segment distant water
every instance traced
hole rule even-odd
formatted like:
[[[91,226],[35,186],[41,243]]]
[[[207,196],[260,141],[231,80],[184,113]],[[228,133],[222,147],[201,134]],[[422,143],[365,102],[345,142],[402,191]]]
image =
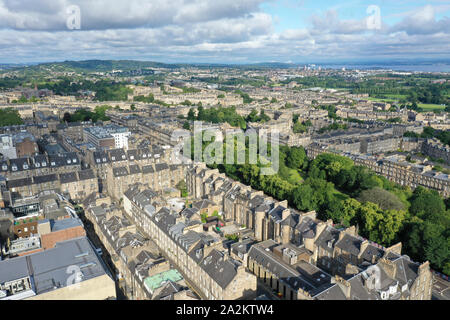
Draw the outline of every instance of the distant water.
[[[341,69],[345,67],[348,70],[387,70],[413,72],[450,72],[450,63],[430,63],[428,64],[359,64],[327,64],[325,65],[317,64],[316,67],[321,67],[327,69]]]

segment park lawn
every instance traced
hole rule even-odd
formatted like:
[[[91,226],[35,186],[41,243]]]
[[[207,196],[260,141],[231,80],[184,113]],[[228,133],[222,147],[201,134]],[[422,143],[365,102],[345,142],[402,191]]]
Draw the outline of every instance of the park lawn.
[[[385,94],[385,96],[389,98],[399,100],[408,98],[407,97],[407,95],[397,94]]]
[[[334,195],[336,199],[343,201],[350,198],[349,197],[349,196],[341,192],[336,189],[334,193],[332,194]]]
[[[303,179],[298,171],[298,170],[293,169],[289,169],[289,175],[287,179],[287,181],[291,183],[292,184],[297,185],[303,183],[304,180]]]
[[[418,104],[418,107],[423,109],[427,111],[438,110],[444,110],[446,106],[434,104]]]
[[[369,97],[365,99],[372,101],[377,102],[391,103],[395,102],[394,100],[390,99],[385,99],[377,98]]]

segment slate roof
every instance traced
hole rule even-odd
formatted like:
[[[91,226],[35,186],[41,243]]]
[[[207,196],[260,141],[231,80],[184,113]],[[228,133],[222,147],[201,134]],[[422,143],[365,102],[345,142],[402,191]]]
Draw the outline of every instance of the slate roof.
[[[28,158],[19,158],[15,159],[10,159],[10,170],[18,172],[18,171],[22,171],[30,169],[30,165],[28,161]],[[15,168],[15,170],[12,169]]]
[[[336,243],[335,247],[339,248],[344,251],[347,252],[351,253],[353,255],[358,256],[360,252],[361,244],[363,241],[358,238],[355,237],[348,234],[345,234],[343,238]]]
[[[216,204],[208,199],[203,199],[194,203],[193,202],[193,207],[194,207],[200,210],[202,209],[209,208],[211,206],[215,206]]]
[[[329,252],[333,252],[335,243],[338,241],[339,237],[339,232],[337,229],[327,226],[322,232],[319,236],[315,242],[316,245],[323,249],[324,249]],[[329,245],[330,243],[331,247]]]
[[[127,176],[129,174],[128,171],[127,167],[119,167],[117,168],[113,168],[113,173],[114,177],[118,177]]]
[[[81,181],[91,179],[95,179],[95,175],[93,170],[92,169],[88,169],[86,170],[78,171],[78,174],[79,178]]]
[[[156,172],[157,172],[169,169],[169,166],[165,163],[157,163],[156,165],[155,163],[155,168]]]
[[[32,179],[30,178],[25,178],[21,179],[11,180],[7,181],[7,185],[8,189],[13,188],[17,188],[25,186],[29,186],[32,185]]]
[[[124,150],[122,149],[114,149],[112,150],[108,150],[109,158],[111,162],[115,162],[127,160],[127,156]]]
[[[209,255],[201,262],[201,266],[204,271],[222,288],[225,289],[232,281],[235,277],[237,273],[237,267],[238,265],[232,262],[231,257],[226,260],[224,258],[224,253],[220,252],[215,249],[213,249]]]
[[[154,173],[155,171],[153,167],[153,165],[145,165],[147,166],[143,166],[142,169],[142,173],[145,174],[150,173]]]
[[[98,164],[101,163],[106,163],[110,162],[109,156],[107,152],[103,151],[95,151],[93,154],[94,162]]]
[[[33,179],[34,184],[38,184],[51,182],[56,181],[58,180],[58,176],[55,174],[51,174],[49,175],[39,176],[35,176]]]
[[[130,165],[129,168],[130,174],[137,174],[141,173],[141,170],[139,166],[137,165]]]
[[[316,228],[317,224],[314,220],[309,217],[306,217],[302,219],[302,221],[296,227],[300,234],[301,233],[304,238],[309,238],[311,239],[315,237],[316,233]]]
[[[70,183],[78,181],[78,178],[75,172],[71,172],[69,173],[63,173],[59,175],[59,176],[61,183]]]
[[[372,262],[372,257],[375,256],[378,258],[379,258],[383,257],[384,253],[385,253],[383,249],[374,246],[372,245],[370,243],[361,255],[361,258],[366,261],[371,262]]]

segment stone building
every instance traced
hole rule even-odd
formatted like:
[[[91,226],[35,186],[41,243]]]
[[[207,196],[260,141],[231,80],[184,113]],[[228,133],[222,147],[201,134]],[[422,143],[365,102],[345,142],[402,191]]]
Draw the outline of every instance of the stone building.
[[[237,254],[240,260],[247,261],[247,266],[258,278],[259,282],[277,291],[283,299],[312,299],[335,286],[336,278],[348,279],[361,276],[370,267],[379,263],[384,259],[399,260],[410,260],[401,254],[401,243],[388,248],[384,248],[359,236],[354,227],[337,230],[331,220],[326,222],[318,220],[315,212],[302,213],[288,207],[287,201],[279,202],[242,184],[229,179],[215,170],[207,169],[203,163],[188,169],[186,177],[186,182],[189,192],[196,198],[207,198],[221,204],[224,218],[228,221],[233,221],[251,230],[253,239],[264,242],[252,246],[249,250]],[[386,298],[399,299],[408,299],[408,293],[413,294],[414,299],[430,299],[428,291],[431,286],[431,273],[428,263],[420,264],[410,262],[422,270],[424,278],[427,282],[419,295],[411,284],[423,275],[408,274],[407,286],[402,289],[404,294],[398,295],[396,291]],[[323,282],[308,279],[308,271],[304,270],[309,270],[311,275],[317,272],[333,275],[333,279],[329,279],[326,286],[322,286]],[[384,300],[386,293],[376,291],[374,296]],[[295,264],[302,259],[302,267],[288,267]],[[273,268],[278,263],[280,268]],[[276,259],[276,254],[280,259]],[[279,260],[284,260],[284,264]]]
[[[245,271],[245,266],[230,257],[228,253],[224,251],[222,245],[223,239],[216,234],[202,231],[202,224],[198,221],[193,221],[164,207],[157,211],[155,206],[151,205],[152,199],[141,197],[139,189],[125,193],[126,213],[131,217],[139,217],[140,225],[144,232],[149,235],[166,256],[177,268],[181,273],[193,286],[198,294],[205,299],[219,299],[232,300],[244,297],[253,297],[256,290],[256,278]]]
[[[0,261],[0,290],[4,295],[1,299],[12,300],[95,300],[116,299],[116,293],[115,284],[106,266],[98,256],[86,237],[82,237],[57,243],[55,247],[44,251],[31,254],[26,256],[13,258]],[[73,272],[67,272],[67,266],[73,266]]]

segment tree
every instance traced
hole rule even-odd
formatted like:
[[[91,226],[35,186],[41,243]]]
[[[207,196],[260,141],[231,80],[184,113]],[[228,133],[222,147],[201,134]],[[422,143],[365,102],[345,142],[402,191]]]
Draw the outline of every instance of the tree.
[[[0,109],[0,125],[1,127],[5,126],[18,125],[23,124],[23,121],[18,111],[14,109],[10,108],[3,108],[5,109]]]
[[[405,219],[406,213],[403,211],[388,210],[383,212],[375,203],[367,202],[360,207],[359,212],[359,224],[362,231],[362,234],[373,241],[387,246],[390,245],[395,238],[402,225],[403,220]]]
[[[256,109],[252,109],[251,113],[247,116],[246,121],[251,122],[257,122],[259,120],[257,111]]]
[[[446,272],[450,271],[448,269],[450,261],[449,255],[450,249],[448,240],[450,236],[449,230],[443,225],[433,223],[429,221],[424,221],[414,216],[405,226],[402,232],[402,241],[405,246],[405,250],[413,259],[422,261],[427,260],[429,261],[434,269],[442,270]]]
[[[196,120],[196,114],[194,108],[190,108],[189,113],[188,111],[187,119],[192,121]]]
[[[190,125],[188,121],[185,121],[183,124],[183,129],[188,130],[190,130]]]
[[[261,109],[259,118],[261,122],[265,122],[270,121],[270,117],[266,115],[264,110],[262,110]]]
[[[299,122],[296,122],[293,127],[293,132],[296,133],[306,133],[308,130],[307,126],[304,125]]]
[[[71,116],[69,112],[65,112],[63,117],[63,121],[66,122],[71,122]]]
[[[339,223],[347,227],[352,225],[356,216],[357,216],[359,208],[361,207],[361,203],[354,199],[350,198],[343,201],[340,199],[335,199],[329,203],[328,208],[326,211],[326,219],[332,219],[335,223]]]
[[[292,201],[295,206],[298,210],[305,211],[319,210],[317,203],[315,203],[314,198],[314,192],[311,186],[303,184],[303,185],[298,186],[294,191],[292,195]]]
[[[197,119],[200,121],[205,121],[206,119],[205,109],[201,106],[199,106],[198,109],[198,114]]]
[[[296,169],[303,169],[304,166],[307,162],[307,158],[306,153],[303,147],[292,147],[290,149],[286,159],[286,164],[289,168]]]
[[[404,204],[397,198],[397,196],[388,191],[384,190],[379,187],[375,187],[375,188],[363,191],[359,196],[358,200],[363,203],[367,202],[371,202],[377,204],[381,209],[386,210],[404,210],[405,208]]]
[[[436,191],[423,188],[424,187],[419,186],[414,190],[413,195],[410,201],[411,204],[410,213],[414,215],[418,216],[423,219],[423,218],[428,217],[432,218],[444,214],[445,210],[445,204],[443,200]]]

